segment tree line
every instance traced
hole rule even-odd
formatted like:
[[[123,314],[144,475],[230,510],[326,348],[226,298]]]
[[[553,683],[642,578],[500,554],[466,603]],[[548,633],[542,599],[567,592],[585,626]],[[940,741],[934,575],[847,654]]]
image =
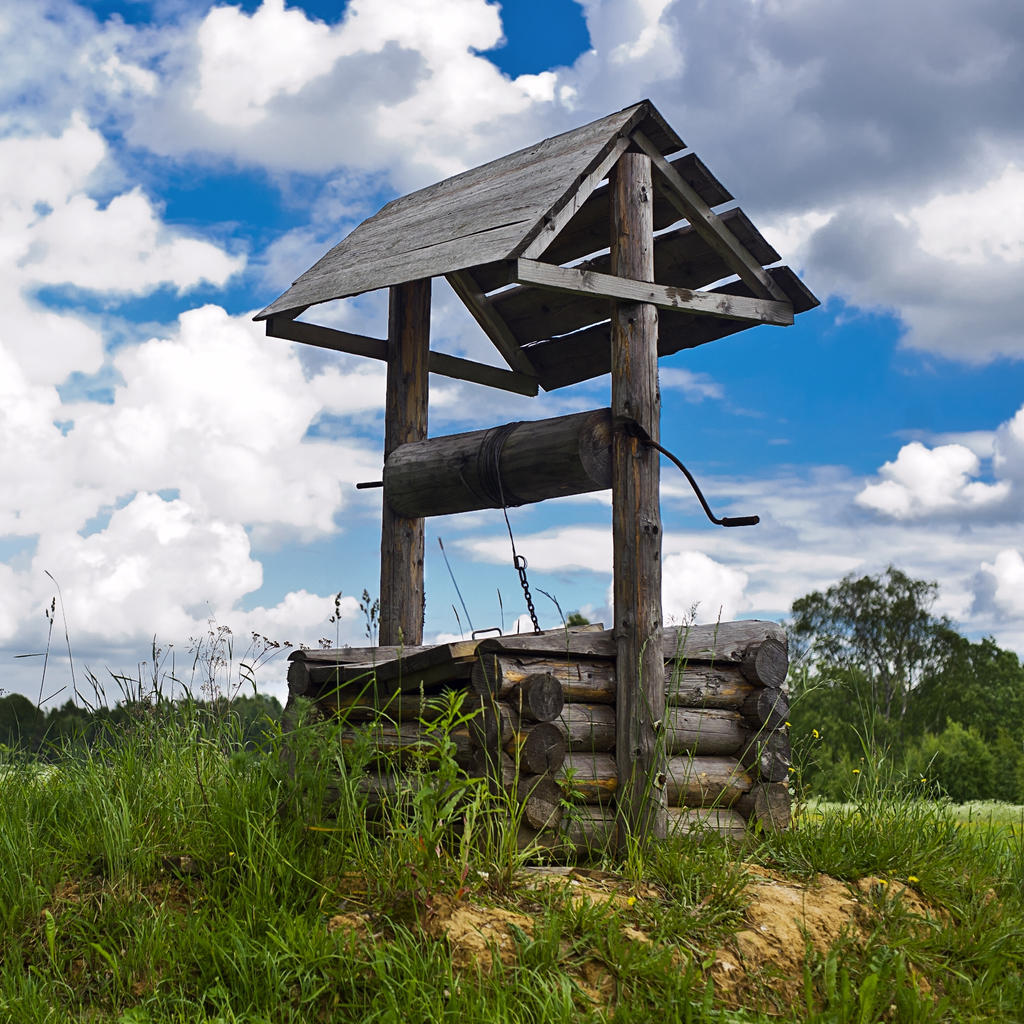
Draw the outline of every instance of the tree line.
[[[791,734],[798,777],[812,794],[840,800],[881,770],[891,780],[927,793],[941,793],[957,801],[995,799],[1024,804],[1024,667],[1015,652],[1000,648],[990,636],[973,641],[960,634],[948,618],[934,614],[938,584],[914,578],[891,566],[880,575],[848,576],[827,590],[814,592],[794,601],[788,629],[791,646]]]
[[[8,694],[0,699],[0,758],[26,755],[45,761],[54,761],[115,735],[124,727],[180,710],[174,701],[125,700],[111,706],[87,707],[69,700],[65,704],[48,709],[40,708],[22,694]],[[221,717],[230,724],[230,734],[236,747],[251,750],[266,746],[282,714],[282,708],[277,698],[256,693],[206,701],[189,699],[192,710]]]

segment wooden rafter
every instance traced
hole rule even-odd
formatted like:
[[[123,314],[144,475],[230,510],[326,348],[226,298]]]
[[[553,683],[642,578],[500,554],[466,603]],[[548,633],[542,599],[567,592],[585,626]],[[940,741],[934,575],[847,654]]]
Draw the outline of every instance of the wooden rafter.
[[[572,218],[606,177],[622,155],[633,141],[627,136],[618,138],[610,151],[582,180],[565,203],[555,212],[545,217],[536,235],[531,239],[529,234],[525,241],[529,243],[522,248],[522,256],[528,259],[535,259],[542,255]]]
[[[530,376],[534,374],[532,366],[522,351],[518,340],[480,288],[478,284],[469,272],[461,271],[445,275],[448,282],[513,371]]]
[[[763,268],[721,222],[717,216],[690,185],[682,178],[642,132],[636,131],[633,135],[634,140],[651,158],[653,166],[668,187],[667,195],[712,248],[716,250],[755,293],[765,298],[785,301],[786,297]]]

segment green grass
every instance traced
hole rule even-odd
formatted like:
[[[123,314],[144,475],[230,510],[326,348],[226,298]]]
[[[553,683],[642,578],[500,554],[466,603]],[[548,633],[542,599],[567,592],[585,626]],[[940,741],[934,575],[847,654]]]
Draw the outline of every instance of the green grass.
[[[815,807],[788,833],[751,839],[743,850],[707,836],[702,842],[678,840],[634,853],[626,864],[598,857],[578,879],[605,887],[616,899],[573,899],[571,886],[527,886],[515,838],[492,817],[483,784],[464,778],[448,756],[410,766],[409,787],[369,818],[359,783],[368,752],[338,750],[330,725],[307,726],[258,753],[243,751],[230,718],[167,705],[44,773],[33,764],[7,764],[0,785],[0,1021],[217,1024],[235,1022],[388,1021],[512,1022],[685,1021],[955,1022],[1024,1020],[1024,835],[1011,814],[966,817],[950,806],[872,792],[850,805]],[[793,999],[782,1000],[770,965],[753,965],[741,994],[730,996],[715,973],[715,958],[744,924],[749,895],[744,859],[800,881],[822,872],[852,883],[865,877],[882,880],[861,897],[856,926],[827,948],[808,947]],[[455,907],[529,923],[505,927],[505,946],[492,937],[490,970],[466,961],[438,925]],[[931,909],[924,915],[891,893],[906,883]]]

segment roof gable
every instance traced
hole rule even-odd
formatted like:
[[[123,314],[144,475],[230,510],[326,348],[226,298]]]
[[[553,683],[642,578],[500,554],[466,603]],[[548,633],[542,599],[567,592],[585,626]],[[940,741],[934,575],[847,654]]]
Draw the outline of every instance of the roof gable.
[[[259,314],[257,320],[298,310],[319,303],[421,278],[438,276],[519,255],[578,194],[580,184],[641,124],[655,136],[664,152],[674,152],[684,145],[647,100],[590,123],[392,201],[358,227],[295,281],[292,287]]]
[[[739,208],[714,211],[733,198],[692,151],[668,161],[684,144],[647,99],[601,119],[390,202],[323,257],[256,318],[266,320],[268,335],[384,360],[389,343],[296,320],[308,306],[377,289],[444,275],[509,366],[507,370],[431,351],[429,371],[529,395],[596,377],[609,371],[611,301],[646,302],[659,308],[659,356],[701,345],[759,324],[790,325],[795,315],[819,304],[789,267],[770,266],[781,258]],[[651,163],[654,281],[637,281],[612,274],[610,185],[615,165],[628,149],[646,154]]]

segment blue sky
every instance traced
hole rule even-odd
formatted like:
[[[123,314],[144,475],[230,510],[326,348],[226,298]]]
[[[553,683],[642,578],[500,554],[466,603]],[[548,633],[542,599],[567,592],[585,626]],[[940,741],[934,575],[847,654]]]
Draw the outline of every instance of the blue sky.
[[[662,360],[663,439],[695,472],[718,514],[760,514],[756,530],[721,530],[706,523],[681,476],[663,467],[665,611],[674,618],[784,617],[793,599],[851,572],[878,572],[890,563],[941,585],[938,609],[965,630],[1024,652],[1024,342],[1018,312],[1024,256],[1024,125],[1014,98],[1024,93],[1024,12],[1010,0],[865,3],[643,0],[356,0],[348,4],[251,0],[236,6],[184,0],[0,1],[0,288],[7,305],[0,342],[0,689],[39,695],[40,659],[49,627],[45,615],[59,582],[77,668],[133,670],[154,638],[183,652],[212,619],[236,632],[314,645],[325,636],[360,642],[359,594],[377,591],[380,492],[355,491],[354,482],[380,476],[383,367],[266,338],[251,318],[325,251],[391,198],[649,97],[823,302],[789,329],[762,327]],[[610,578],[609,496],[590,495],[514,510],[510,517],[536,592],[607,622]],[[427,639],[458,635],[455,592],[437,546],[442,538],[475,628],[512,623],[524,609],[499,511],[427,521]],[[607,378],[525,400],[433,377],[430,418],[433,435],[608,405]],[[444,284],[434,289],[434,347],[491,362],[498,356]],[[379,337],[386,331],[386,298],[373,294],[322,308],[315,319]],[[68,659],[53,651],[45,691],[70,681]],[[260,682],[281,694],[284,669],[269,667]],[[543,625],[557,624],[555,602],[537,596]],[[341,624],[327,621],[343,591]]]

